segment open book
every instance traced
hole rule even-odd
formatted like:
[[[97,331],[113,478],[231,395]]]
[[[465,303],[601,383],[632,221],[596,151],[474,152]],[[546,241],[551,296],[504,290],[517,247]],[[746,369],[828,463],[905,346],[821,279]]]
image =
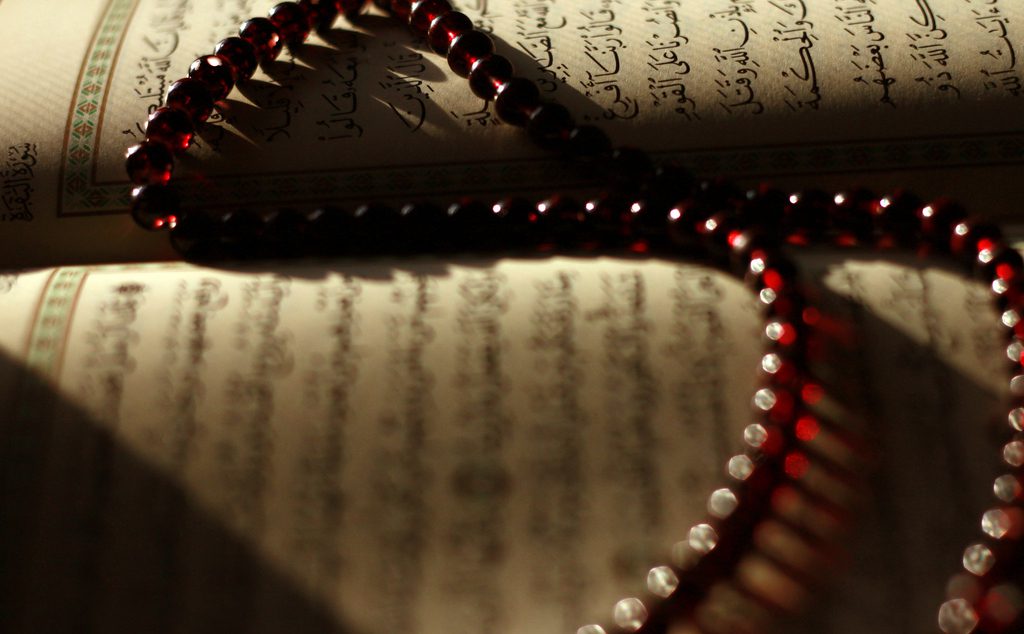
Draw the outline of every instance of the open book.
[[[272,2],[177,0],[0,0],[0,262],[6,267],[70,265],[0,275],[0,629],[15,631],[102,631],[573,632],[586,623],[607,623],[615,600],[633,594],[703,512],[746,423],[760,347],[756,309],[740,285],[717,273],[677,262],[592,258],[296,262],[205,268],[172,262],[165,237],[144,234],[128,219],[123,149],[140,138],[140,124],[190,62]],[[790,187],[912,187],[924,195],[954,194],[974,208],[1012,221],[1021,161],[1019,46],[1024,7],[1009,0],[840,1],[478,0],[458,6],[495,35],[498,50],[584,120],[600,121],[616,139],[686,163],[703,173],[772,179]],[[845,407],[876,422],[885,457],[846,570],[791,629],[810,632],[934,631],[934,610],[985,505],[995,464],[979,419],[1000,399],[1002,354],[981,290],[943,271],[868,260],[817,263],[821,303],[860,334],[836,359]],[[216,208],[307,205],[593,188],[588,175],[531,147],[404,30],[374,15],[311,40],[233,92],[178,169],[188,198]]]

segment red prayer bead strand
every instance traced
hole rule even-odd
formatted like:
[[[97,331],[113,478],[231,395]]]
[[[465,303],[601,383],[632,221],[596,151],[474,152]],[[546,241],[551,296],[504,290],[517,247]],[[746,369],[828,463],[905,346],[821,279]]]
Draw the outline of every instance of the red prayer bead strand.
[[[739,501],[718,507],[694,543],[708,548],[694,568],[673,568],[681,582],[666,600],[646,598],[651,612],[639,631],[651,631],[694,606],[703,588],[732,574],[741,559],[758,551],[749,538],[765,521],[778,521],[800,532],[790,513],[801,505],[825,518],[844,509],[829,502],[827,488],[856,476],[813,445],[823,432],[823,422],[805,415],[822,393],[803,365],[813,345],[809,331],[821,318],[810,318],[793,263],[773,246],[782,243],[922,247],[933,253],[949,252],[988,282],[1008,333],[1024,338],[1024,258],[1005,245],[997,228],[967,218],[964,209],[945,199],[926,204],[905,191],[879,198],[863,189],[832,195],[811,191],[787,197],[765,187],[745,195],[724,181],[708,181],[696,188],[684,172],[666,180],[642,151],[612,150],[607,135],[594,126],[577,126],[554,104],[542,104],[535,84],[514,76],[508,60],[493,54],[493,43],[445,0],[383,0],[386,9],[429,40],[480,97],[495,99],[495,112],[508,124],[525,126],[538,144],[565,149],[578,157],[608,157],[622,174],[623,185],[638,192],[636,199],[607,195],[587,204],[556,196],[535,204],[512,200],[486,205],[468,200],[432,216],[430,206],[412,205],[393,215],[381,206],[363,206],[352,216],[336,211],[305,216],[283,211],[266,217],[243,209],[216,221],[197,213],[182,215],[176,193],[169,185],[175,151],[186,149],[197,125],[208,117],[214,101],[226,96],[233,83],[250,77],[257,63],[274,60],[285,40],[294,45],[305,39],[311,27],[326,28],[338,12],[351,16],[364,2],[340,0],[328,5],[306,0],[275,6],[270,19],[255,18],[242,25],[241,36],[218,43],[216,58],[200,58],[192,77],[175,83],[147,126],[147,141],[131,149],[125,165],[134,183],[132,217],[147,229],[171,229],[172,242],[182,249],[217,241],[236,254],[248,248],[297,250],[308,235],[327,247],[332,240],[371,244],[376,252],[391,234],[396,248],[416,248],[416,244],[479,246],[480,236],[501,234],[541,250],[603,243],[645,252],[652,247],[687,252],[729,266],[750,282],[764,305],[767,377],[754,402],[764,421],[750,455],[730,460],[729,474],[737,482],[720,499]],[[986,515],[986,542],[997,562],[979,578],[985,597],[955,609],[973,610],[979,621],[973,632],[1002,632],[1013,623],[1000,621],[986,597],[1019,566],[1024,525],[1024,486],[1014,479],[1017,487],[999,497],[1003,504]],[[1024,447],[1015,436],[1005,448],[1003,461],[1015,479],[1024,470]],[[828,428],[849,447],[849,431]],[[608,633],[624,632],[621,627],[608,626]],[[845,522],[832,516],[833,528]],[[328,242],[316,236],[324,229]]]

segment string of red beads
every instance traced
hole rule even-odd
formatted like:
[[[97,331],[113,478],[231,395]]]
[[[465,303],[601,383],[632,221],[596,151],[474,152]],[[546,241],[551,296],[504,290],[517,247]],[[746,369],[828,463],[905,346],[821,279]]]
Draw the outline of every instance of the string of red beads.
[[[1024,623],[1021,585],[1024,494],[1020,471],[1024,464],[1024,261],[993,225],[967,216],[966,210],[947,199],[926,203],[906,191],[881,197],[863,189],[832,195],[817,190],[790,194],[766,186],[744,191],[724,180],[696,181],[687,171],[671,166],[656,167],[641,150],[613,147],[603,130],[578,124],[562,105],[542,101],[535,83],[515,75],[511,61],[495,52],[493,41],[444,0],[373,0],[378,7],[410,25],[480,97],[494,101],[495,112],[503,122],[524,128],[537,145],[583,159],[603,158],[615,187],[605,194],[584,202],[560,195],[541,200],[459,201],[445,208],[424,202],[395,207],[369,203],[350,211],[327,206],[306,214],[285,208],[266,217],[242,208],[216,219],[197,211],[181,212],[179,198],[170,184],[174,154],[189,148],[196,131],[233,86],[250,78],[258,65],[276,60],[284,45],[299,46],[312,30],[329,29],[340,14],[351,18],[363,8],[364,0],[303,0],[276,5],[266,18],[254,18],[190,66],[188,77],[172,83],[164,105],[150,116],[144,141],[128,150],[126,168],[133,187],[133,218],[146,229],[169,229],[173,245],[185,254],[241,256],[304,253],[362,253],[527,248],[535,250],[621,248],[641,254],[656,250],[690,255],[730,270],[745,280],[764,307],[766,351],[762,361],[763,383],[752,398],[759,419],[743,433],[749,451],[728,461],[729,486],[711,494],[708,519],[692,528],[672,564],[651,569],[647,595],[618,602],[610,624],[583,626],[577,634],[662,633],[674,619],[694,616],[702,601],[749,556],[769,557],[758,538],[765,527],[778,525],[808,541],[812,552],[822,547],[799,518],[814,510],[819,521],[840,521],[845,510],[831,502],[822,487],[858,481],[859,474],[829,456],[829,445],[857,453],[857,437],[814,411],[822,391],[809,369],[817,311],[806,303],[795,266],[783,247],[815,244],[912,249],[928,255],[950,255],[991,286],[1006,334],[1013,398],[1000,454],[1005,472],[992,485],[998,503],[981,518],[982,537],[963,552],[963,571],[952,579],[938,618],[941,630],[950,634],[1012,631]],[[778,598],[749,581],[733,580],[746,599],[776,610]],[[805,578],[795,563],[776,559],[772,562],[795,579]]]

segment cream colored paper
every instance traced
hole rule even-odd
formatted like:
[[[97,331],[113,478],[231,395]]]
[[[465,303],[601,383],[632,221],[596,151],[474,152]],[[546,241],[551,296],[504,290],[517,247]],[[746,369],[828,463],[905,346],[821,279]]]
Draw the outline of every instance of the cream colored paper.
[[[16,631],[291,631],[440,634],[454,632],[571,634],[587,622],[609,623],[614,601],[641,593],[646,575],[705,513],[707,494],[725,482],[724,460],[740,449],[762,343],[754,303],[737,283],[714,271],[663,261],[552,258],[544,260],[351,262],[234,271],[173,265],[57,269],[4,278],[0,296],[3,385],[18,385],[3,397],[4,473],[18,475],[5,495],[5,581]],[[880,443],[876,480],[846,551],[814,593],[809,612],[786,632],[934,631],[935,608],[988,499],[996,459],[984,426],[999,399],[1004,360],[984,291],[944,271],[857,260],[811,264],[826,284],[816,292],[835,344],[824,379],[852,416],[866,419]]]
[[[1024,7],[1008,0],[794,1],[737,0],[706,2],[588,0],[476,2],[460,5],[525,75],[539,80],[546,95],[564,102],[582,120],[604,124],[616,140],[682,159],[704,173],[773,176],[788,186],[848,187],[851,181],[957,195],[984,211],[1010,215],[1016,210],[1003,184],[1020,173],[1018,38]],[[519,191],[545,192],[585,186],[588,175],[536,151],[468,90],[443,62],[399,26],[375,15],[335,30],[276,62],[229,96],[179,169],[191,203],[220,210],[240,205],[354,203],[381,196],[399,199]],[[7,261],[38,263],[146,259],[170,256],[163,238],[138,233],[124,215],[129,192],[121,163],[125,147],[141,138],[141,124],[172,80],[184,75],[190,61],[233,32],[240,20],[267,10],[270,1],[122,0],[5,0],[0,6],[0,155],[4,210],[0,210],[0,245]]]

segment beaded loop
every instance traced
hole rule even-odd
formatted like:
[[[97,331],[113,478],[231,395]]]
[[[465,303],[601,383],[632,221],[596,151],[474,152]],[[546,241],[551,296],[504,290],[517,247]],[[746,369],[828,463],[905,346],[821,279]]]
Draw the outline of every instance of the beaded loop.
[[[692,256],[729,270],[746,284],[762,306],[765,352],[761,361],[761,383],[750,401],[755,420],[742,434],[748,450],[728,460],[729,486],[713,491],[707,502],[708,517],[693,526],[673,551],[673,564],[653,567],[646,578],[649,595],[625,598],[615,604],[609,624],[583,626],[577,634],[652,634],[663,631],[674,615],[692,612],[754,555],[764,555],[764,533],[779,526],[804,540],[812,555],[803,568],[780,560],[794,579],[810,573],[819,549],[850,521],[848,509],[830,497],[828,486],[861,482],[855,468],[830,459],[824,437],[854,455],[859,438],[815,412],[823,393],[813,374],[818,310],[807,301],[797,268],[786,250],[808,244],[912,249],[924,254],[948,254],[991,287],[994,304],[1000,311],[1012,373],[1009,386],[1014,399],[1002,427],[1000,475],[991,487],[997,502],[981,516],[981,535],[962,551],[963,572],[950,582],[948,600],[938,609],[939,626],[946,632],[994,633],[1019,629],[1023,618],[1006,597],[1018,596],[1024,524],[1024,258],[1007,244],[999,228],[968,216],[964,208],[945,198],[928,203],[905,191],[881,197],[863,188],[833,194],[814,190],[792,193],[764,186],[744,191],[725,179],[696,180],[690,172],[673,164],[656,166],[642,149],[613,147],[606,133],[592,125],[577,125],[565,106],[541,102],[536,83],[514,75],[510,61],[494,52],[493,41],[444,0],[375,0],[376,5],[409,24],[416,35],[425,37],[480,98],[494,100],[494,111],[503,122],[523,128],[537,145],[607,168],[608,191],[585,202],[559,194],[536,201],[510,197],[492,203],[464,198],[445,208],[431,203],[411,203],[398,208],[374,203],[358,206],[354,212],[328,206],[306,214],[288,208],[265,213],[239,208],[216,219],[202,212],[182,212],[178,195],[170,185],[175,151],[185,150],[217,100],[225,98],[235,83],[250,78],[258,64],[275,60],[284,43],[299,45],[313,28],[328,29],[339,12],[354,17],[364,0],[302,0],[277,4],[267,18],[254,18],[190,67],[189,78],[172,83],[164,105],[150,116],[144,141],[128,150],[125,167],[132,182],[132,218],[146,230],[168,230],[173,247],[191,257],[398,252],[453,249],[524,248],[544,252],[559,248],[595,249],[603,245],[643,254],[653,250]],[[779,608],[750,588],[750,601],[766,609]]]

